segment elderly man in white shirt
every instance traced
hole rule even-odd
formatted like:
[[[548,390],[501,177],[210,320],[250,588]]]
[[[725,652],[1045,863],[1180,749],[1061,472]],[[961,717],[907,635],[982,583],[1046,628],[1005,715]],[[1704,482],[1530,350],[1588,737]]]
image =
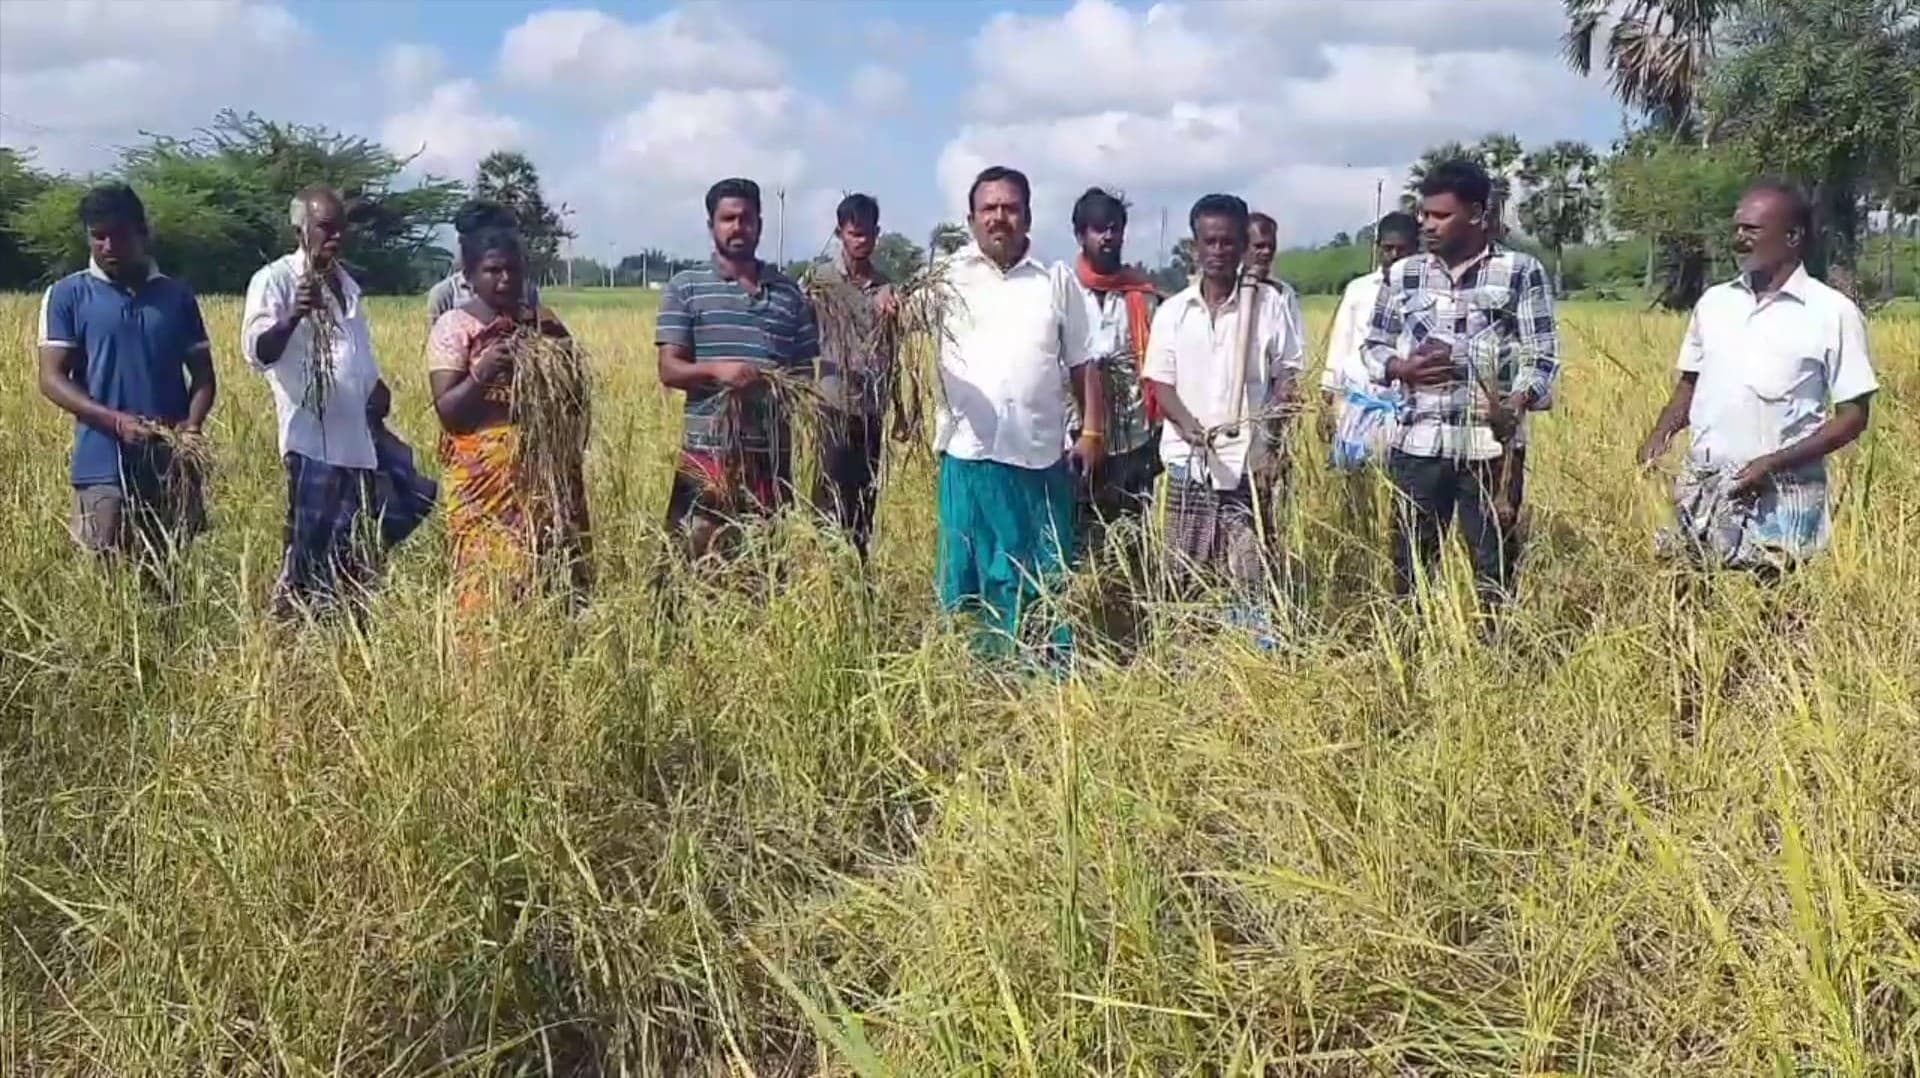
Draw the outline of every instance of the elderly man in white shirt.
[[[1691,428],[1693,444],[1675,489],[1676,527],[1662,536],[1664,548],[1704,567],[1729,567],[1775,576],[1825,547],[1829,534],[1829,502],[1825,459],[1864,433],[1876,384],[1863,316],[1852,301],[1809,275],[1802,262],[1811,236],[1811,207],[1803,194],[1783,185],[1764,183],[1749,189],[1736,210],[1734,248],[1742,276],[1708,290],[1695,308],[1680,354],[1677,385],[1638,455],[1643,466],[1655,464],[1678,431]]]
[[[1256,604],[1265,575],[1267,549],[1262,537],[1266,520],[1253,479],[1273,452],[1268,421],[1287,399],[1302,364],[1305,349],[1299,323],[1279,289],[1255,287],[1250,349],[1240,354],[1243,312],[1238,298],[1241,268],[1249,237],[1247,206],[1237,197],[1217,194],[1200,198],[1189,216],[1201,275],[1199,281],[1163,304],[1154,318],[1143,375],[1151,383],[1165,418],[1159,447],[1168,478],[1165,503],[1168,552],[1178,568],[1226,579],[1240,605]]]
[[[1335,469],[1361,473],[1371,466],[1383,465],[1394,434],[1396,394],[1391,387],[1374,382],[1366,364],[1365,347],[1373,312],[1385,290],[1390,267],[1418,251],[1419,224],[1409,213],[1395,212],[1382,217],[1375,227],[1377,268],[1351,281],[1345,288],[1334,317],[1327,356],[1320,383],[1322,393],[1321,436],[1332,445]]]
[[[289,213],[300,247],[257,271],[248,287],[242,322],[242,349],[250,364],[268,378],[278,415],[278,441],[289,484],[283,565],[274,590],[273,609],[277,617],[330,606],[346,590],[351,598],[370,581],[372,565],[367,553],[379,513],[374,479],[381,462],[375,440],[388,406],[389,393],[375,362],[371,334],[359,287],[339,262],[347,215],[338,194],[324,187],[309,187],[295,196]],[[411,496],[404,513],[415,523],[425,512]],[[382,526],[388,540],[398,542],[394,529]]]
[[[1021,641],[1023,620],[1044,589],[1064,574],[1076,555],[1075,488],[1101,463],[1106,411],[1099,371],[1090,361],[1086,307],[1065,267],[1044,267],[1029,255],[1030,187],[1023,173],[995,166],[980,173],[969,193],[969,225],[975,243],[953,255],[945,270],[939,366],[942,390],[935,446],[940,455],[938,582],[941,602],[949,611],[980,615],[984,625],[976,644],[987,654],[1004,654]],[[1072,402],[1085,418],[1079,440],[1063,454]],[[1062,650],[1071,642],[1063,627],[1053,632],[1052,646]]]

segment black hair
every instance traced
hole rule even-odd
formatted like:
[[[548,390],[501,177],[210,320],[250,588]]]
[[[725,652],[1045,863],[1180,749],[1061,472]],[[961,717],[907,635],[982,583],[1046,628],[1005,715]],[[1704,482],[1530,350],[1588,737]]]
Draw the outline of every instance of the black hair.
[[[512,251],[524,254],[524,244],[517,229],[501,227],[496,225],[484,225],[459,236],[460,259],[462,271],[471,274],[486,255],[494,251]]]
[[[1237,231],[1244,239],[1248,233],[1250,214],[1246,202],[1236,196],[1224,194],[1208,194],[1197,200],[1190,211],[1189,220],[1190,230],[1197,231],[1197,222],[1203,217],[1225,217],[1233,223]]]
[[[1419,227],[1417,220],[1411,215],[1405,212],[1395,211],[1387,214],[1380,219],[1375,228],[1376,244],[1381,236],[1393,235],[1418,241]]]
[[[463,203],[454,215],[453,225],[457,235],[464,235],[484,228],[504,228],[513,229],[519,226],[517,216],[511,208],[495,200],[474,198]]]
[[[1008,182],[1015,186],[1021,194],[1023,209],[1031,212],[1031,185],[1026,175],[1018,170],[998,165],[986,168],[977,175],[968,191],[968,214],[972,215],[978,190],[986,184],[997,182]]]
[[[89,229],[102,225],[109,226],[123,224],[131,225],[141,236],[148,233],[148,224],[144,205],[135,192],[124,183],[107,183],[89,189],[79,203],[77,213],[80,224]]]
[[[1419,194],[1424,197],[1450,193],[1465,203],[1488,207],[1492,205],[1492,182],[1487,172],[1481,165],[1467,159],[1456,159],[1439,164],[1428,171],[1418,185]]]
[[[1271,231],[1278,237],[1278,225],[1276,220],[1271,216],[1263,212],[1249,212],[1248,219],[1249,231],[1255,226],[1261,226]]]
[[[1116,224],[1124,228],[1128,222],[1127,206],[1123,199],[1113,193],[1098,187],[1089,187],[1074,203],[1071,214],[1071,223],[1076,236],[1082,234],[1090,226],[1102,224]]]
[[[713,218],[721,201],[730,198],[740,199],[750,203],[756,216],[760,214],[762,209],[760,186],[750,179],[736,177],[721,180],[710,187],[705,198],[705,205],[709,221]]]
[[[1812,243],[1814,229],[1814,211],[1812,202],[1801,187],[1785,180],[1766,178],[1751,183],[1744,194],[1749,196],[1755,194],[1773,194],[1786,200],[1791,214],[1790,225],[1801,230],[1804,246]]]
[[[863,193],[853,193],[845,196],[839,203],[836,209],[836,221],[839,226],[856,225],[869,230],[878,230],[880,211],[879,203],[871,196]]]

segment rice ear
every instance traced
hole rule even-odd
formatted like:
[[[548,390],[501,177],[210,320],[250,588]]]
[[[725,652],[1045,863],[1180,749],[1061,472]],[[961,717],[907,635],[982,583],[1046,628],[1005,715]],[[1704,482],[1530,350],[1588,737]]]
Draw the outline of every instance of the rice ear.
[[[585,349],[576,339],[549,335],[530,323],[517,326],[506,340],[512,373],[509,419],[516,430],[515,469],[529,497],[535,546],[544,563],[550,558],[571,561],[581,540],[578,524],[586,515],[583,464],[591,428],[591,374]]]

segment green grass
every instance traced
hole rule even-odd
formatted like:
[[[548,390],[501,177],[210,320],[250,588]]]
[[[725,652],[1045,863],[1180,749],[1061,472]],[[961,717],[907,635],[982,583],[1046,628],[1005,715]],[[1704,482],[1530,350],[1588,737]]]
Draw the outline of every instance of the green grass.
[[[216,419],[215,529],[187,555],[181,603],[155,611],[130,580],[74,556],[62,532],[67,424],[32,388],[30,299],[0,304],[0,517],[0,1073],[69,1075],[696,1074],[1903,1074],[1920,1067],[1920,465],[1915,459],[1920,321],[1905,315],[1874,326],[1885,386],[1871,434],[1839,467],[1836,550],[1770,597],[1737,580],[1683,610],[1650,549],[1662,491],[1632,472],[1631,450],[1663,397],[1682,322],[1616,307],[1571,305],[1564,407],[1537,428],[1525,597],[1505,642],[1483,649],[1466,626],[1460,564],[1422,616],[1383,603],[1384,550],[1345,524],[1335,483],[1305,458],[1285,532],[1307,570],[1308,633],[1276,657],[1162,611],[1138,659],[1057,682],[1009,680],[976,666],[931,602],[933,483],[924,454],[903,464],[886,493],[871,597],[855,584],[852,554],[797,519],[764,542],[757,586],[653,588],[678,402],[652,381],[651,306],[585,294],[552,296],[601,365],[589,466],[602,584],[589,617],[570,624],[539,608],[506,612],[472,647],[454,642],[438,521],[399,554],[364,640],[337,629],[276,636],[260,616],[278,555],[282,493],[267,389],[233,360],[237,302],[209,301],[225,381]],[[377,300],[372,311],[401,431],[431,456],[418,302]]]

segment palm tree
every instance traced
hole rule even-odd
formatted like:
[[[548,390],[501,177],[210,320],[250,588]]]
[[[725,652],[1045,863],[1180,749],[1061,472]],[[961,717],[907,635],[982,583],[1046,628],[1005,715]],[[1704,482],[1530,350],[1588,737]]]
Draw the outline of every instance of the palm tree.
[[[1562,38],[1563,54],[1575,72],[1590,76],[1598,59],[1605,68],[1615,97],[1627,106],[1646,114],[1655,127],[1671,133],[1690,133],[1695,126],[1699,97],[1713,52],[1715,24],[1733,9],[1738,0],[1563,0],[1570,25]],[[1604,21],[1613,20],[1604,42],[1599,38]]]
[[[1575,72],[1590,76],[1598,62],[1607,72],[1614,95],[1623,104],[1646,115],[1653,127],[1675,138],[1691,138],[1696,134],[1701,92],[1714,51],[1714,28],[1740,0],[1563,0],[1569,24],[1562,40],[1564,57]],[[1704,289],[1706,254],[1696,238],[1654,237],[1650,250],[1649,279],[1652,275],[1652,247],[1658,247],[1666,272],[1660,303],[1672,309],[1690,309]],[[1611,21],[1603,42],[1600,31]]]
[[[1600,217],[1600,199],[1598,189],[1599,157],[1585,142],[1561,140],[1525,156],[1518,175],[1529,191],[1518,207],[1520,224],[1553,253],[1556,292],[1564,295],[1564,247],[1585,242],[1588,233]]]

